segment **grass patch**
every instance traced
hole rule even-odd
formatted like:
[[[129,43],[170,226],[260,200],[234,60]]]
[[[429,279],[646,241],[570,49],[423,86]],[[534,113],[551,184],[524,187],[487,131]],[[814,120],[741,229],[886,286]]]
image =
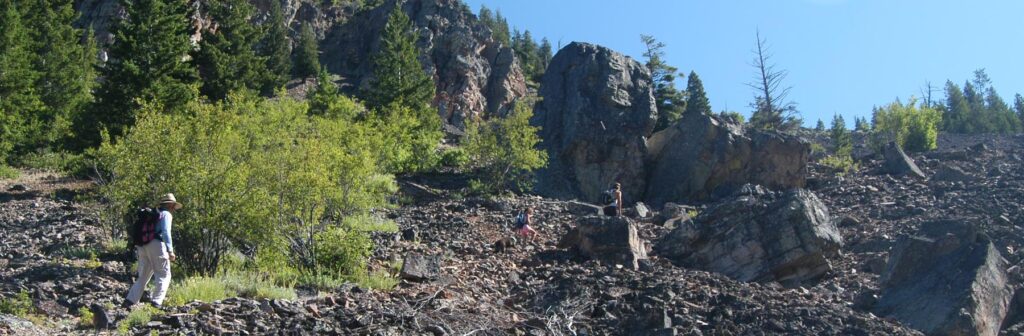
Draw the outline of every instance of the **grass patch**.
[[[82,305],[77,311],[79,318],[78,326],[81,328],[86,329],[94,327],[94,315],[90,309]]]
[[[695,209],[693,209],[687,211],[687,215],[692,219],[697,217],[699,215],[699,211]]]
[[[267,276],[250,272],[229,272],[213,277],[192,277],[179,282],[169,289],[167,300],[165,303],[169,306],[180,306],[193,301],[211,302],[232,297],[242,297],[258,299],[284,299],[293,300],[297,298],[297,294],[291,288],[279,286]]]
[[[387,291],[391,291],[398,285],[399,281],[397,277],[392,275],[387,272],[376,272],[368,274],[353,276],[352,281],[360,285],[360,286],[376,290]]]
[[[328,291],[336,289],[347,282],[344,278],[337,277],[333,275],[324,273],[314,273],[308,272],[300,275],[297,280],[297,285],[311,288],[318,291]]]
[[[12,297],[8,298],[0,298],[0,314],[7,314],[25,318],[27,318],[33,309],[32,301],[27,291],[22,291]]]
[[[358,215],[346,217],[343,221],[343,226],[349,227],[362,232],[373,232],[396,233],[399,231],[398,225],[392,220],[382,218],[369,214],[365,214],[361,215]]]
[[[825,166],[828,167],[840,175],[844,175],[851,172],[859,170],[859,166],[849,155],[843,156],[830,155],[821,160],[820,163]]]
[[[60,249],[58,252],[59,255],[69,259],[82,259],[91,260],[98,259],[98,254],[96,249],[91,247],[69,247],[71,246]]]
[[[0,163],[0,179],[15,179],[20,176],[20,172],[13,168],[2,163]]]
[[[42,152],[29,153],[17,159],[16,164],[22,167],[36,169],[41,169],[75,174],[84,170],[84,162],[82,154],[75,154],[61,151],[55,152],[48,151]]]
[[[124,334],[128,334],[132,328],[142,326],[151,321],[156,317],[163,315],[163,312],[156,308],[149,305],[140,305],[133,309],[118,326],[119,333]]]

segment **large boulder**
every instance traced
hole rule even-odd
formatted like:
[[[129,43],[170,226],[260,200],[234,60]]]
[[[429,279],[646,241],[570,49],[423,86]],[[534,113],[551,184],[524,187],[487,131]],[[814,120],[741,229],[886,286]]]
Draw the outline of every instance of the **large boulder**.
[[[897,143],[890,142],[883,147],[882,153],[884,158],[884,162],[881,168],[882,173],[893,175],[904,175],[924,179],[925,175],[912,159],[901,149]]]
[[[403,260],[403,265],[400,271],[400,278],[413,281],[425,281],[438,279],[440,275],[441,259],[441,255],[426,255],[418,253],[408,253]]]
[[[810,155],[810,145],[800,138],[779,133],[746,129],[742,125],[711,116],[689,113],[673,126],[654,134],[648,142],[649,162],[652,162],[647,186],[646,199],[650,205],[685,200],[705,200],[717,195],[729,195],[737,188],[747,183],[762,185],[771,189],[781,190],[804,187],[806,182],[807,162]]]
[[[828,258],[835,256],[842,244],[842,239],[826,207],[816,195],[803,189],[796,189],[782,193],[748,185],[730,199],[713,205],[701,213],[693,220],[684,222],[658,242],[654,249],[655,254],[669,259],[682,266],[721,273],[739,281],[762,282],[777,281],[786,286],[792,287],[816,280],[832,269]]]
[[[646,250],[643,242],[639,237],[636,225],[626,218],[622,217],[590,216],[581,219],[576,227],[570,230],[558,243],[558,247],[572,249],[586,257],[614,264],[619,264],[636,270],[639,266],[639,259],[647,259]]]
[[[1006,273],[1007,263],[1001,256],[987,236],[979,233],[975,227],[966,221],[953,219],[925,223],[916,235],[900,237],[890,252],[889,262],[880,279],[882,286],[881,297],[873,309],[876,314],[898,320],[929,335],[998,335],[1000,327],[1007,313],[1013,290],[1008,282]]]
[[[591,202],[599,202],[601,192],[617,181],[622,183],[624,196],[627,202],[638,200],[645,190],[645,161],[646,149],[645,138],[651,134],[657,115],[649,71],[645,66],[631,58],[607,48],[585,43],[573,42],[562,49],[554,56],[544,76],[540,90],[541,101],[536,104],[532,124],[540,126],[541,146],[549,155],[549,165],[538,172],[537,191],[545,196],[560,198],[579,198]]]

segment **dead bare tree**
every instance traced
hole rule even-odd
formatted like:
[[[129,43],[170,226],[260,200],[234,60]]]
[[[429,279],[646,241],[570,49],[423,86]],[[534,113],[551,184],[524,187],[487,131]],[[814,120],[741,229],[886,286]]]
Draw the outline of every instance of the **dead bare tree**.
[[[777,70],[775,64],[771,63],[772,55],[766,39],[762,37],[758,30],[757,34],[756,49],[751,50],[755,57],[750,65],[755,68],[755,80],[746,84],[755,90],[755,99],[751,106],[754,110],[750,122],[752,126],[761,129],[769,129],[786,131],[798,127],[802,121],[796,108],[796,104],[788,99],[791,87],[782,85],[789,72],[783,70]]]

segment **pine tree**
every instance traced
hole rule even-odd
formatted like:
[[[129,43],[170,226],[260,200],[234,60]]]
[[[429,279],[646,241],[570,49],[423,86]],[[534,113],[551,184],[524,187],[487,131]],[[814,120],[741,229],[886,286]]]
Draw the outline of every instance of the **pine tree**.
[[[45,107],[34,119],[40,127],[32,136],[32,146],[39,148],[55,146],[69,131],[71,116],[82,110],[92,99],[92,90],[95,85],[95,69],[96,51],[94,41],[81,30],[71,26],[78,16],[71,0],[50,0],[34,2],[28,6],[31,14],[25,22],[31,32],[30,36],[34,44],[33,50],[35,55],[33,65],[39,76],[35,83],[35,87]]]
[[[821,119],[818,119],[817,122],[815,129],[815,131],[820,132],[824,132],[826,129],[826,127],[824,123]]]
[[[542,74],[544,73],[549,65],[551,60],[553,57],[553,48],[550,42],[547,38],[542,38],[541,44],[538,52],[540,60],[540,69]]]
[[[309,103],[309,114],[314,115],[326,115],[330,107],[331,102],[337,99],[340,94],[337,85],[330,79],[330,75],[324,68],[318,74],[315,90],[309,93],[308,99]]]
[[[11,151],[23,152],[25,144],[39,126],[35,121],[43,110],[43,104],[34,88],[40,74],[32,67],[35,56],[32,52],[32,41],[17,5],[11,0],[0,0],[0,114],[0,163],[2,167]]]
[[[122,0],[121,4],[126,12],[125,18],[115,23],[111,30],[115,40],[109,49],[110,61],[105,64],[101,71],[104,79],[96,95],[96,102],[89,113],[76,120],[76,134],[84,145],[97,145],[100,139],[99,132],[106,128],[113,137],[120,137],[128,127],[134,124],[136,112],[143,101],[158,103],[168,112],[181,112],[186,104],[194,100],[197,94],[196,79],[197,73],[194,67],[185,60],[191,47],[190,39],[192,27],[186,2],[175,0]]]
[[[1014,109],[1016,113],[1021,124],[1024,125],[1024,97],[1020,94],[1016,94],[1014,104]]]
[[[993,87],[989,86],[987,90],[985,98],[986,106],[986,113],[993,127],[990,131],[1006,134],[1018,133],[1021,129],[1021,125],[1019,120],[1006,102],[1001,98]]]
[[[701,81],[697,74],[692,70],[688,79],[688,83],[686,91],[687,100],[685,106],[684,115],[709,115],[713,112],[708,99],[707,98]]]
[[[958,86],[951,81],[947,81],[946,86],[946,93],[947,99],[943,117],[942,115],[943,130],[954,133],[963,133],[968,131],[968,120],[970,112],[970,108],[963,92]]]
[[[872,129],[871,128],[870,124],[865,117],[855,117],[855,130],[859,132],[868,132]]]
[[[417,109],[421,109],[429,105],[433,101],[435,90],[432,78],[427,74],[419,60],[420,52],[416,46],[416,36],[413,30],[411,21],[406,14],[396,7],[391,13],[383,34],[381,44],[381,49],[375,57],[374,62],[373,78],[369,89],[365,94],[365,100],[369,108],[376,109],[398,102],[402,105]]]
[[[750,106],[754,108],[750,122],[755,128],[787,131],[798,127],[802,122],[797,111],[795,103],[787,100],[790,87],[784,87],[782,81],[787,77],[787,72],[783,70],[776,70],[775,65],[771,63],[771,53],[766,39],[762,38],[758,31],[755,51],[753,50],[754,58],[752,65],[755,69],[754,81],[747,85],[756,90],[754,102]]]
[[[656,106],[658,113],[658,118],[656,122],[655,131],[669,127],[681,118],[686,106],[686,101],[683,93],[676,89],[675,82],[678,69],[668,64],[663,60],[665,44],[656,40],[652,35],[641,35],[641,40],[645,47],[643,55],[646,59],[646,66],[651,74]]]
[[[530,31],[526,30],[521,35],[517,32],[515,37],[512,42],[514,51],[526,77],[531,81],[538,82],[543,73],[542,59],[539,52],[540,48],[534,40]]]
[[[293,50],[294,56],[294,63],[293,70],[296,77],[307,78],[316,75],[320,70],[318,42],[316,37],[308,23],[303,23],[296,49]]]
[[[500,10],[497,10],[495,16],[495,24],[494,22],[493,32],[495,40],[507,46],[511,46],[511,42],[510,27],[506,18],[502,14]]]
[[[835,114],[833,118],[832,125],[830,132],[830,137],[832,141],[834,150],[837,156],[844,156],[848,157],[852,151],[852,144],[850,132],[847,130],[844,118],[841,115]]]
[[[281,5],[278,0],[272,0],[270,3],[269,18],[266,24],[266,33],[258,49],[260,57],[266,57],[266,67],[267,71],[262,87],[262,91],[264,95],[270,95],[275,90],[286,84],[290,78],[291,72],[290,47],[288,37],[288,28],[285,23]]]
[[[223,100],[232,91],[248,89],[262,89],[262,77],[266,72],[266,59],[257,55],[255,47],[261,33],[257,27],[248,22],[254,10],[247,0],[211,0],[203,3],[204,10],[217,25],[215,29],[203,30],[199,48],[194,54],[193,58],[202,79],[201,93],[213,101]]]

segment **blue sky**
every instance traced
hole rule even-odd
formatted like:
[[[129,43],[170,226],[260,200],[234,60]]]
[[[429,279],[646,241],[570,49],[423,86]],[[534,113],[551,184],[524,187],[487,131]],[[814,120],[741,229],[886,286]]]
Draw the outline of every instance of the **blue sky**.
[[[464,0],[476,13],[482,4],[500,10],[512,26],[530,30],[535,38],[547,37],[557,47],[573,41],[590,42],[606,46],[639,59],[642,53],[640,34],[650,34],[665,43],[668,63],[686,72],[693,70],[700,75],[715,112],[728,108],[749,116],[753,92],[746,84],[754,75],[750,63],[757,29],[769,41],[778,67],[789,71],[787,82],[792,88],[790,98],[797,103],[807,125],[813,125],[819,118],[829,123],[833,113],[840,113],[851,126],[854,116],[870,116],[872,107],[914,95],[919,97],[926,81],[940,87],[949,79],[959,84],[972,77],[974,69],[985,68],[1002,98],[1012,104],[1013,96],[1024,91],[1024,1],[902,0],[575,0]]]

